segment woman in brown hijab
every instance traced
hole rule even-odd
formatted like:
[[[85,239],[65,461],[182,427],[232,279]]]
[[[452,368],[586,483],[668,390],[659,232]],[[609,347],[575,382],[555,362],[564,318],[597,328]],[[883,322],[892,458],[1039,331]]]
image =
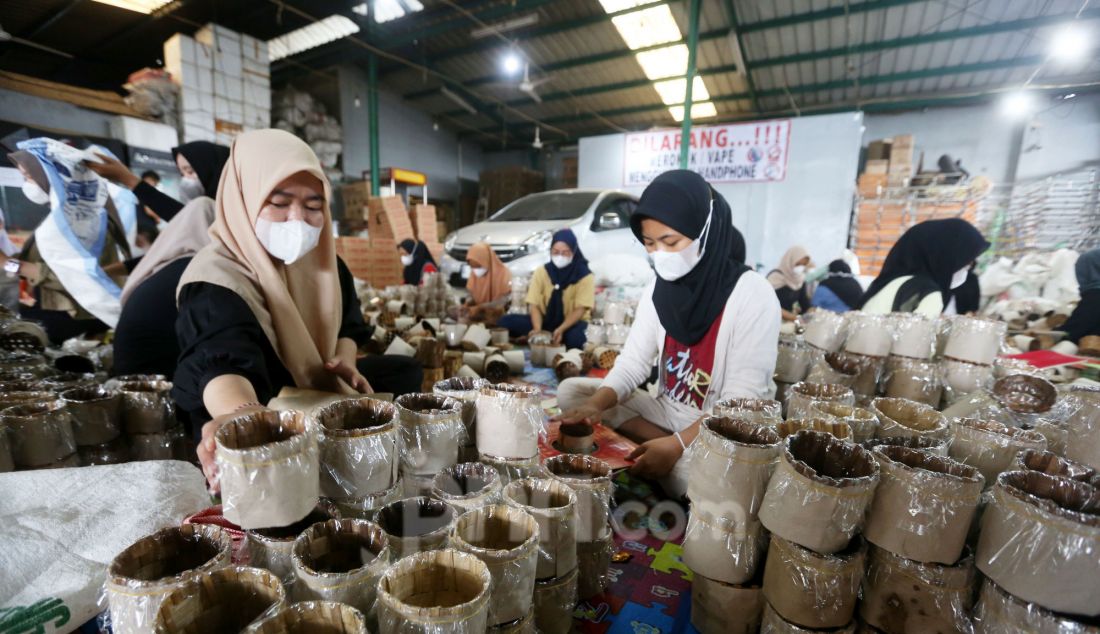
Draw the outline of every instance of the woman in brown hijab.
[[[511,289],[511,272],[504,264],[487,243],[480,242],[471,246],[467,254],[467,262],[470,267],[470,274],[466,284],[470,295],[466,308],[466,315],[472,319],[480,319],[484,317],[485,309],[491,307],[503,307],[509,296]]]

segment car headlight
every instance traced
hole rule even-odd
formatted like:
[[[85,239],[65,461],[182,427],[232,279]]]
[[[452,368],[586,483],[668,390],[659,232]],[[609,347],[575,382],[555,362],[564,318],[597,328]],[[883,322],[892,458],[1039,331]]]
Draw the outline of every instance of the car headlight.
[[[532,254],[545,252],[549,252],[553,241],[553,231],[547,230],[534,234],[526,239],[522,244],[522,249],[525,254]]]
[[[457,232],[452,232],[447,235],[443,243],[444,249],[446,251],[451,251],[455,245],[457,238]]]

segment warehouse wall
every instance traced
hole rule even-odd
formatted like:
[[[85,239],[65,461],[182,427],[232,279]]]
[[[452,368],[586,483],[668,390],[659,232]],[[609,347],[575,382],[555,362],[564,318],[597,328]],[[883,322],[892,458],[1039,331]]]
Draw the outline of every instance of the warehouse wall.
[[[110,137],[110,123],[117,115],[84,109],[66,102],[43,98],[0,88],[0,120],[41,128],[99,137]]]
[[[808,248],[816,262],[825,263],[839,256],[846,244],[861,140],[862,113],[839,114],[796,118],[792,120],[786,179],[776,183],[731,183],[714,185],[732,206],[735,224],[746,237],[749,263],[760,263],[766,272],[774,267],[785,250],[796,243]],[[641,194],[642,187],[623,188],[624,134],[615,134],[580,139],[578,187],[615,188]]]
[[[1078,97],[1043,113],[1036,117],[1025,130],[1016,177],[1017,182],[1046,177],[1087,167],[1100,168],[1100,94]]]

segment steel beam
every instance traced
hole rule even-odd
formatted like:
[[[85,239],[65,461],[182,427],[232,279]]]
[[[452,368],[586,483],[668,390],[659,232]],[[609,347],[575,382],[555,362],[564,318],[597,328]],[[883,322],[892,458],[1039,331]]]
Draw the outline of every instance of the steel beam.
[[[738,18],[734,0],[727,0],[725,4],[727,11],[730,28],[732,36],[736,38],[741,63],[745,66],[743,70],[747,86],[752,99],[753,109],[758,112],[760,109],[754,81],[751,72],[751,68],[748,64],[748,60],[745,48],[741,34],[740,22]]]
[[[804,12],[778,18],[769,19],[741,25],[740,33],[747,33],[839,17],[851,14],[880,10],[894,7],[927,2],[927,0],[865,0],[864,2],[848,4],[847,6],[837,6],[826,9]]]
[[[688,59],[685,88],[684,109],[682,121],[679,165],[681,169],[687,169],[690,155],[690,143],[686,141],[689,139],[692,125],[693,87],[696,65],[698,37],[698,29],[700,6],[700,0],[691,0],[689,23],[688,50]]]

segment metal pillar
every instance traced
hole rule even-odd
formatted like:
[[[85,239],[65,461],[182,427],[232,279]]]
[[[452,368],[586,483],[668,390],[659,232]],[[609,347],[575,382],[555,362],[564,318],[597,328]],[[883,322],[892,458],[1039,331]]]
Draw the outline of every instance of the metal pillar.
[[[696,72],[696,54],[699,32],[699,16],[701,0],[691,0],[690,11],[688,46],[689,53],[684,106],[684,114],[682,122],[682,126],[679,167],[687,170],[690,147],[690,135],[692,123],[691,110],[693,103],[693,84]]]
[[[370,53],[368,63],[368,110],[369,144],[371,186],[371,192],[373,196],[380,196],[380,173],[381,172],[379,142],[378,107],[378,91],[377,54]]]

